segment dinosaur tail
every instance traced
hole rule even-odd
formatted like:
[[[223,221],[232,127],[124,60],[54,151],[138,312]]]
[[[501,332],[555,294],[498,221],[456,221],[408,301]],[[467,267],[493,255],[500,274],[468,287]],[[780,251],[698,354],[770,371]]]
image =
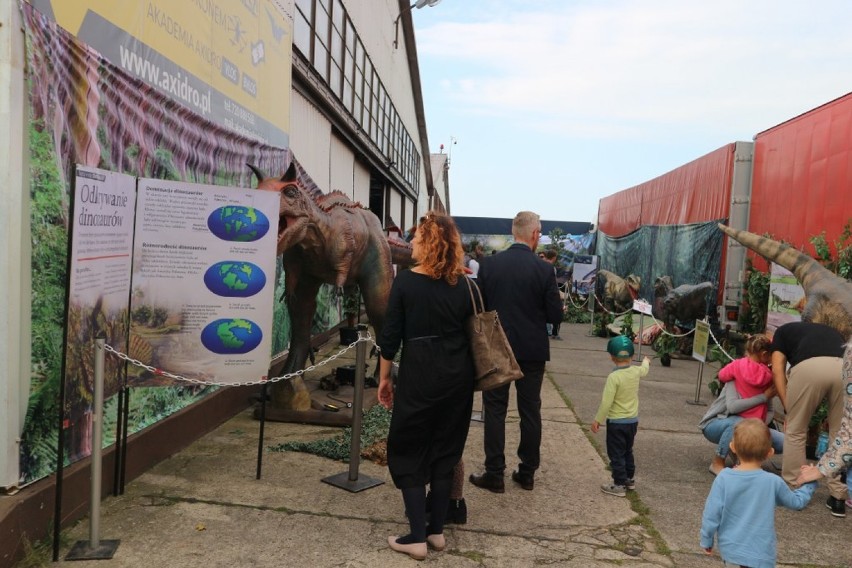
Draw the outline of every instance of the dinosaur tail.
[[[734,229],[721,223],[717,226],[730,237],[770,261],[777,263],[793,273],[807,293],[811,284],[834,274],[811,257],[785,244],[750,232]]]
[[[410,266],[414,263],[412,257],[412,249],[410,244],[396,239],[388,239],[388,243],[390,247],[391,259],[392,264],[403,266]]]

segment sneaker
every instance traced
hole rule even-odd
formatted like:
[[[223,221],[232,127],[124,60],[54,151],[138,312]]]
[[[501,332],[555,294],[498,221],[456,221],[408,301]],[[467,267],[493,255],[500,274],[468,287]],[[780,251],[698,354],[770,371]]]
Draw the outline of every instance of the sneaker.
[[[846,516],[846,503],[841,499],[834,498],[833,496],[829,496],[826,502],[826,506],[830,509],[832,515],[836,517],[840,517],[842,518]]]
[[[852,507],[852,498],[845,500],[845,503],[847,507]]]
[[[625,488],[628,490],[635,490],[636,484],[635,479],[633,478],[629,478],[625,484]]]
[[[605,484],[601,486],[601,491],[607,494],[620,497],[626,497],[626,490],[625,486],[613,484]]]
[[[555,336],[551,336],[551,339],[561,341],[564,339],[560,337],[562,336],[557,335]]]

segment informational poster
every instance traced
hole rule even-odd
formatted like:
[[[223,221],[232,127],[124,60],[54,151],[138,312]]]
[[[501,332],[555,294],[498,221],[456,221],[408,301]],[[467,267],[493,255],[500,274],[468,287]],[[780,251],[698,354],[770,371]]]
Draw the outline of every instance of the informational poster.
[[[192,110],[199,115],[233,131],[281,148],[289,147],[289,101],[291,82],[293,0],[232,0],[119,2],[114,0],[28,0],[34,7],[137,79]]]
[[[574,263],[572,279],[572,291],[577,294],[587,295],[594,292],[598,268],[598,256],[594,255],[576,255],[574,258]]]
[[[795,321],[801,321],[801,313],[805,304],[805,295],[804,290],[791,272],[776,263],[772,263],[770,270],[770,282],[767,315],[767,331],[772,332],[783,324]]]
[[[65,359],[66,402],[64,428],[69,432],[67,436],[69,458],[72,462],[91,454],[91,432],[94,379],[95,339],[103,335],[107,344],[121,351],[127,350],[128,328],[128,302],[130,294],[135,202],[135,177],[84,166],[77,165],[74,183],[74,196],[67,332]],[[124,364],[116,358],[106,357],[105,362],[104,385],[105,398],[116,392],[124,375]]]
[[[709,342],[710,330],[709,323],[701,320],[696,320],[695,329],[695,333],[693,343],[693,350],[692,357],[701,362],[706,362],[706,358]]]
[[[151,346],[151,357],[157,367],[176,375],[207,382],[236,383],[261,380],[266,377],[270,362],[279,197],[277,193],[152,179],[140,179],[131,304],[131,340],[143,341]],[[159,379],[142,374],[138,380],[156,385]]]

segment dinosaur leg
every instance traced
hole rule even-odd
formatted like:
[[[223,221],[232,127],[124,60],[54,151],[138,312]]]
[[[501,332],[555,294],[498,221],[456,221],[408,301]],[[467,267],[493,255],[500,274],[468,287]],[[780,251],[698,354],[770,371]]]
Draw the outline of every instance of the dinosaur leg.
[[[297,283],[293,294],[287,293],[287,304],[291,322],[291,336],[289,352],[284,367],[284,373],[291,373],[304,368],[310,351],[310,339],[311,325],[316,309],[316,297],[319,287],[319,282],[303,275]],[[296,410],[307,410],[311,408],[311,396],[300,375],[286,381],[282,381],[275,384],[272,390],[272,402],[274,406],[285,409]]]

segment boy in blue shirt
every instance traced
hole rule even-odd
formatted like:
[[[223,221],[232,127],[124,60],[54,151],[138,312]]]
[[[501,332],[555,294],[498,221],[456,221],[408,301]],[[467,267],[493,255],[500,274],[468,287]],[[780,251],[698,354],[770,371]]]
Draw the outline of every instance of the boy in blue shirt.
[[[640,379],[649,373],[650,358],[644,357],[641,366],[631,366],[631,361],[634,351],[632,340],[622,334],[609,340],[607,350],[616,368],[608,376],[598,411],[591,425],[591,431],[596,434],[604,420],[607,426],[606,441],[607,454],[610,460],[612,483],[604,484],[600,489],[607,494],[622,497],[626,497],[626,491],[635,489],[635,464],[633,450],[634,440],[638,430],[638,412],[639,406],[638,393]]]
[[[734,469],[723,469],[715,479],[705,505],[702,522],[700,542],[707,555],[712,554],[715,535],[722,559],[729,565],[757,568],[773,568],[776,564],[775,506],[779,505],[795,510],[801,510],[808,504],[816,488],[815,482],[809,483],[794,491],[789,488],[782,478],[761,469],[761,464],[774,454],[769,429],[761,420],[751,418],[743,420],[736,425],[730,448],[737,455],[740,463]]]

